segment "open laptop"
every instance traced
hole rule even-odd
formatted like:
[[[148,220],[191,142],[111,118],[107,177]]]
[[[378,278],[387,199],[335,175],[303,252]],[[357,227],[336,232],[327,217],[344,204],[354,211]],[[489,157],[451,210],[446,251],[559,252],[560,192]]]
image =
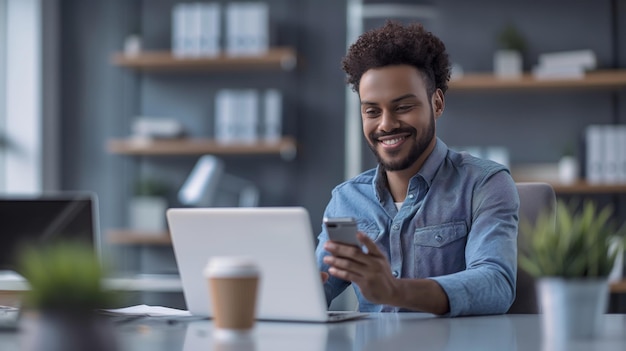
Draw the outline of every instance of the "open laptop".
[[[97,203],[97,198],[95,194],[90,192],[56,192],[33,195],[16,195],[4,194],[0,196],[0,289],[17,292],[21,290],[25,280],[19,273],[18,255],[23,246],[30,245],[45,246],[60,241],[70,240],[82,242],[95,250],[99,256],[99,229]],[[4,330],[14,330],[18,328],[20,314],[18,307],[0,306],[0,332]],[[19,305],[20,297],[4,299],[1,303],[8,303],[14,306]]]
[[[97,198],[95,194],[90,192],[60,192],[34,195],[0,195],[0,202],[0,252],[0,270],[17,270],[17,254],[23,245],[45,245],[63,240],[80,241],[89,246],[93,246],[96,253],[100,255],[99,244]]]
[[[233,255],[250,257],[260,266],[261,274],[257,307],[257,319],[323,322],[338,321],[366,316],[368,314],[356,312],[328,312],[323,286],[314,253],[314,239],[307,210],[300,207],[240,208],[188,208],[168,209],[167,216],[175,255],[182,282],[184,295],[189,312],[194,315],[212,317],[213,313],[210,303],[210,294],[207,282],[203,275],[203,270],[210,257]]]

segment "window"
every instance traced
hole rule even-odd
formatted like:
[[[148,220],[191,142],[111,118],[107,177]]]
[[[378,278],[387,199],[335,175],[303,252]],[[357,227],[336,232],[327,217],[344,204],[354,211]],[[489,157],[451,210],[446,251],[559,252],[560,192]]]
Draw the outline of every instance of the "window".
[[[56,1],[42,0],[0,0],[0,135],[4,137],[5,143],[0,149],[0,193],[38,193],[44,190],[53,190],[54,186],[44,182],[44,178],[55,179],[53,172],[55,165],[49,165],[49,160],[54,160],[54,152],[56,148],[50,135],[57,134],[47,128],[51,125],[57,125],[55,108],[49,109],[48,104],[56,105],[54,96],[56,89],[50,89],[50,80],[56,76],[56,69],[46,60],[42,60],[45,50],[54,52],[56,43],[53,39],[56,34]],[[44,47],[44,43],[54,43]]]

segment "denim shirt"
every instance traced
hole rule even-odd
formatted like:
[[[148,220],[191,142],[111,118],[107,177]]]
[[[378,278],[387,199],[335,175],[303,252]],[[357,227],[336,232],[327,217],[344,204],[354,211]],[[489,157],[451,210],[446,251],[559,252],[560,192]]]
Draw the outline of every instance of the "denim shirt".
[[[448,316],[506,313],[515,298],[517,263],[517,238],[519,199],[515,184],[506,167],[496,163],[451,150],[438,138],[436,146],[418,173],[411,178],[404,203],[398,210],[388,189],[385,172],[379,167],[365,172],[337,186],[332,192],[332,197],[324,213],[324,217],[355,217],[359,230],[369,236],[388,258],[393,275],[397,278],[428,278],[436,281],[448,295],[450,310]],[[358,287],[354,283],[360,312],[401,312],[406,310],[393,306],[373,304],[364,298]],[[350,285],[350,282],[331,276],[324,286],[328,303]],[[316,252],[318,264],[322,271],[328,271],[329,266],[323,263],[323,257],[329,254],[322,248],[328,236],[323,226]]]

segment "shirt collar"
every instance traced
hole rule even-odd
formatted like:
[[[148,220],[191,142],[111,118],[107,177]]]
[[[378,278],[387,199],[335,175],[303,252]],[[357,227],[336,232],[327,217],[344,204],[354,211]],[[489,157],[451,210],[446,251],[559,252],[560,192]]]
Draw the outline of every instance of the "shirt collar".
[[[443,162],[448,152],[448,147],[442,140],[437,137],[435,147],[420,170],[412,177],[411,182],[418,177],[423,178],[429,188],[439,168]],[[387,181],[386,174],[379,163],[376,169],[376,174],[374,178],[374,185],[376,190],[376,194],[382,194],[387,192]],[[379,196],[379,200],[381,200],[380,195]]]
[[[422,167],[416,175],[421,176],[425,181],[430,188],[432,181],[444,160],[448,152],[448,148],[446,144],[440,139],[436,137],[436,143],[434,149],[426,160]]]

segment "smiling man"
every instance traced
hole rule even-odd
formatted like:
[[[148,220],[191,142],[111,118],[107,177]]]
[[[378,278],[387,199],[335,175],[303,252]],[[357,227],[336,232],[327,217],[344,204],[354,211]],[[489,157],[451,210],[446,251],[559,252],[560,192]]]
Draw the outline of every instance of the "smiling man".
[[[378,166],[336,186],[323,217],[352,217],[356,219],[362,249],[329,240],[326,230],[322,229],[316,254],[321,268],[328,303],[352,283],[355,287],[360,311],[369,312],[420,311],[449,316],[506,313],[515,298],[517,259],[517,232],[519,200],[515,185],[507,169],[502,165],[451,150],[436,135],[436,122],[444,112],[446,91],[450,73],[450,63],[443,43],[419,24],[404,25],[389,21],[382,27],[363,34],[349,49],[342,63],[348,82],[359,96],[363,131],[366,141],[378,160]]]

